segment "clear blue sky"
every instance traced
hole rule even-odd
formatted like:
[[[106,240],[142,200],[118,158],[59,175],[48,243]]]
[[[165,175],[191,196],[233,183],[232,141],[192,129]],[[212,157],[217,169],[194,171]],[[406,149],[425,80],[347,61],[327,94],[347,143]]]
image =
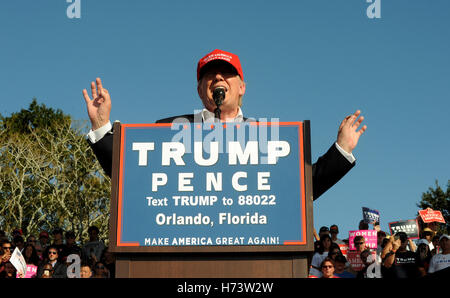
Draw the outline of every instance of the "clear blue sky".
[[[243,111],[248,117],[277,117],[284,121],[311,120],[313,162],[325,152],[335,140],[340,121],[358,108],[366,118],[367,129],[354,153],[357,160],[357,166],[335,186],[314,203],[314,223],[317,230],[324,225],[339,224],[341,232],[339,238],[346,238],[349,230],[357,229],[363,206],[380,210],[382,230],[388,231],[388,222],[415,218],[421,195],[437,178],[443,187],[450,178],[450,116],[450,0],[381,0],[381,19],[369,19],[366,14],[366,0],[312,0],[278,1],[234,0],[217,2],[200,0],[134,1],[81,0],[81,19],[69,19],[66,14],[66,0],[16,1],[0,1],[0,114],[8,115],[28,106],[33,97],[50,107],[59,108],[79,120],[88,120],[81,90],[99,75],[112,95],[113,106],[111,119],[127,123],[148,123],[164,117],[191,112],[201,106],[196,90],[196,62],[206,53],[218,48],[238,54],[241,60],[247,85]]]

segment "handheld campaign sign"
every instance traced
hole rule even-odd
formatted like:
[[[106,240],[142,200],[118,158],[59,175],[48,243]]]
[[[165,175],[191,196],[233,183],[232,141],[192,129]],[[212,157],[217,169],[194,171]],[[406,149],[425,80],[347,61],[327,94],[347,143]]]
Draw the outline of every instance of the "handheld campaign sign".
[[[366,207],[362,207],[363,216],[364,222],[369,224],[380,221],[380,215],[378,210],[372,209]]]
[[[309,130],[309,122],[299,122],[196,123],[160,124],[115,124],[114,131],[113,185],[112,192],[112,227],[110,236],[113,252],[148,252],[205,251],[205,248],[216,251],[226,251],[233,247],[243,251],[259,251],[263,246],[267,250],[281,251],[310,250],[312,243],[312,201]]]
[[[391,235],[393,235],[398,232],[405,232],[410,239],[419,239],[419,229],[417,221],[417,219],[412,219],[408,220],[405,220],[393,222],[388,223],[390,229]]]
[[[365,244],[368,248],[372,249],[376,249],[377,247],[377,231],[375,230],[358,230],[356,231],[349,231],[349,250],[356,250],[356,248],[354,244],[354,240],[356,236],[363,236],[365,240]]]
[[[434,222],[445,223],[445,220],[443,216],[442,215],[441,211],[430,209],[432,208],[428,208],[424,210],[419,210],[419,213],[423,221],[423,222],[427,223]]]

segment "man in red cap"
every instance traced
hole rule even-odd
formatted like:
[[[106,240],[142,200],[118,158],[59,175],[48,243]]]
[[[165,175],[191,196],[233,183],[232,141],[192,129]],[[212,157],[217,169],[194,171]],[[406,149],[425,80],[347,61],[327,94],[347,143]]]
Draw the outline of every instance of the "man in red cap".
[[[197,91],[205,108],[199,113],[182,115],[158,120],[156,123],[171,123],[176,119],[183,118],[192,123],[197,122],[211,122],[215,120],[215,111],[217,106],[213,96],[215,88],[222,88],[226,93],[220,108],[220,121],[242,122],[246,120],[241,109],[242,101],[246,88],[241,64],[238,55],[216,49],[199,60],[197,67]],[[352,152],[356,146],[360,137],[366,129],[366,125],[357,130],[364,118],[358,109],[353,115],[347,116],[342,122],[339,128],[337,140],[330,148],[313,166],[313,197],[316,199],[339,180],[354,166],[355,162]],[[92,127],[88,135],[88,141],[106,174],[111,176],[112,160],[112,127],[109,117],[111,109],[111,102],[110,95],[107,89],[103,88],[101,80],[97,77],[96,82],[91,82],[91,88],[92,100],[84,88],[83,93]]]

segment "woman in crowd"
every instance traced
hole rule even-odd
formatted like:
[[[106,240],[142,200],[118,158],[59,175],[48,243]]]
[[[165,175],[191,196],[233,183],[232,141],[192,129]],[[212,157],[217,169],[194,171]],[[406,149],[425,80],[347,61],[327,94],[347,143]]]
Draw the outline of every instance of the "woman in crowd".
[[[329,253],[332,241],[330,236],[327,234],[323,234],[319,241],[319,247],[317,251],[313,256],[311,264],[311,266],[309,274],[311,277],[321,277],[322,275],[321,268],[321,264],[324,259],[327,258]]]

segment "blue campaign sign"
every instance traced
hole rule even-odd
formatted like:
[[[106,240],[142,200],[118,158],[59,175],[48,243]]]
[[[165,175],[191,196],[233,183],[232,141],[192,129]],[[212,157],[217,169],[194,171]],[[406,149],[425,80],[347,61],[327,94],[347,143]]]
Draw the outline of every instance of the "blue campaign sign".
[[[370,223],[379,222],[380,220],[380,215],[378,210],[372,209],[366,207],[362,207],[363,217],[365,223]]]
[[[116,240],[116,247],[135,246],[139,247],[158,246],[222,246],[301,245],[306,244],[306,214],[303,133],[303,122],[250,123],[181,124],[121,124],[120,159],[118,181]]]

